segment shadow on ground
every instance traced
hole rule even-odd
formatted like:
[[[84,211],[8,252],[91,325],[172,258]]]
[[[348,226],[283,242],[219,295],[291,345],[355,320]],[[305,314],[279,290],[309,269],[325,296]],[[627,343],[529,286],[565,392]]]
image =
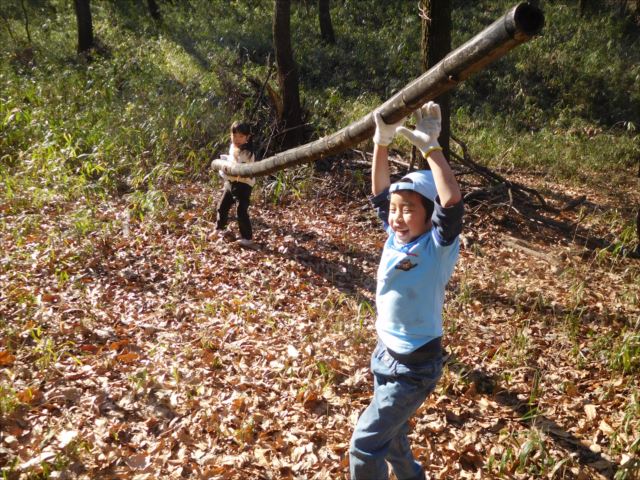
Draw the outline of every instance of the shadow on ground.
[[[492,399],[501,405],[512,409],[521,423],[529,427],[536,427],[548,435],[560,447],[574,457],[579,464],[596,469],[599,473],[609,479],[613,479],[618,467],[618,465],[606,459],[599,453],[594,452],[582,444],[582,439],[569,432],[566,428],[547,416],[540,414],[535,403],[525,402],[519,399],[516,393],[499,387],[499,379],[479,369],[474,369],[465,364],[458,361],[453,357],[448,357],[446,364],[450,371],[472,383],[479,394],[491,395]]]

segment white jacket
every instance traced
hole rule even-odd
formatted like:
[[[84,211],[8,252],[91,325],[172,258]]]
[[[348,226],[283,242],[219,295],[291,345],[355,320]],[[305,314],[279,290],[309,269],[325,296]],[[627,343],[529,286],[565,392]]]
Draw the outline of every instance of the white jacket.
[[[255,155],[251,151],[247,150],[241,150],[235,147],[232,143],[230,146],[228,160],[237,163],[255,163]],[[252,186],[255,184],[255,178],[251,177],[243,177],[226,175],[221,172],[221,174],[225,180],[232,182],[242,182]]]

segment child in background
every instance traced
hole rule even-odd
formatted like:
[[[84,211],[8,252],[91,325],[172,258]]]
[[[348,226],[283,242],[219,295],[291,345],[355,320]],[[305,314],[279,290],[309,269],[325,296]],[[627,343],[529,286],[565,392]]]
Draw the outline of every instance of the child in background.
[[[238,202],[237,211],[238,223],[241,237],[238,242],[241,247],[256,249],[257,245],[252,240],[252,229],[250,217],[248,212],[253,185],[255,184],[255,179],[251,177],[244,177],[228,176],[221,173],[225,180],[222,195],[217,208],[217,220],[216,229],[219,235],[224,236],[228,220],[229,211],[234,202]],[[231,144],[228,156],[221,156],[222,158],[232,162],[241,163],[250,163],[255,162],[255,156],[251,143],[251,129],[248,123],[235,121],[231,127]]]
[[[371,369],[374,376],[373,400],[360,417],[352,435],[350,449],[351,480],[388,480],[388,462],[399,480],[426,479],[424,469],[413,457],[408,440],[409,420],[436,386],[442,372],[442,311],[446,285],[454,269],[459,250],[459,237],[462,227],[463,205],[460,189],[437,141],[441,128],[440,107],[431,101],[415,112],[417,125],[414,132],[403,127],[404,120],[392,125],[386,125],[378,112],[374,113],[376,125],[372,171],[373,203],[388,235],[377,273],[376,307],[377,311],[376,327],[378,342],[371,359]],[[391,185],[388,158],[388,147],[397,131],[420,149],[432,170],[413,172]]]

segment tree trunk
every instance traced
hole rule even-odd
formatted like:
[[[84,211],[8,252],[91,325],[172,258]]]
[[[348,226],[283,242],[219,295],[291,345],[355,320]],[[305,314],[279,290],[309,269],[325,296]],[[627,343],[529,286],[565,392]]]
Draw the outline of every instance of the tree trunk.
[[[147,0],[148,9],[150,14],[154,20],[160,20],[161,16],[159,8],[157,3],[156,0]]]
[[[23,13],[25,21],[25,29],[27,36],[29,47],[33,46],[32,45],[32,40],[30,32],[29,21],[29,19],[24,0],[21,0],[21,6]]]
[[[331,44],[335,44],[335,37],[332,25],[331,17],[330,12],[330,0],[318,0],[319,23],[321,35],[322,40],[326,43]]]
[[[594,10],[596,6],[594,0],[579,0],[579,13],[581,17],[584,17],[589,11],[593,11]]]
[[[299,145],[302,141],[303,135],[301,109],[299,93],[299,86],[297,69],[291,45],[290,24],[290,0],[275,0],[275,7],[273,27],[274,46],[279,83],[283,104],[282,118],[280,120],[283,134],[282,147],[286,149]]]
[[[423,70],[426,71],[435,65],[451,51],[451,31],[452,27],[451,12],[451,0],[421,0],[420,9],[422,13],[422,40],[421,45]],[[439,140],[446,158],[449,158],[450,144],[450,94],[446,93],[433,100],[440,105],[442,116],[442,128]]]
[[[420,0],[419,4],[419,8],[421,20],[421,63],[423,72],[428,71],[430,67],[428,63],[429,39],[431,20],[431,0]]]
[[[90,0],[74,0],[77,21],[78,33],[78,44],[77,49],[78,53],[84,53],[89,51],[94,45],[94,40],[90,4]]]
[[[426,101],[435,98],[454,88],[457,84],[501,57],[517,46],[529,40],[541,30],[544,24],[544,15],[540,9],[528,3],[522,3],[513,8],[487,28],[448,55],[430,70],[408,84],[392,97],[374,110],[380,110],[384,121],[388,123],[397,122],[411,113]],[[266,175],[279,170],[337,154],[371,138],[375,130],[373,111],[348,126],[333,134],[302,146],[286,151],[252,164],[229,164],[221,160],[214,160],[211,167],[229,175],[248,177]]]
[[[640,208],[637,213],[636,220],[636,227],[637,241],[638,241],[636,249],[637,252],[640,253]]]

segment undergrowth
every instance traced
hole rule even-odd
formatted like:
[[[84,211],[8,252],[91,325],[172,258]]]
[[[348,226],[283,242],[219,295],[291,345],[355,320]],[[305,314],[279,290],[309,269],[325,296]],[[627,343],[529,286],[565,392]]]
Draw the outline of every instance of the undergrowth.
[[[250,79],[264,79],[273,60],[270,25],[272,2],[233,3],[192,1],[187,5],[162,3],[163,22],[154,22],[143,5],[124,1],[92,3],[92,11],[98,47],[88,60],[75,55],[75,16],[70,5],[60,0],[27,2],[23,11],[18,0],[12,0],[3,16],[4,27],[0,32],[0,179],[3,197],[16,209],[84,197],[153,190],[167,184],[207,177],[209,161],[224,150],[230,120],[256,113],[256,91]],[[478,160],[495,167],[528,169],[566,180],[586,181],[585,172],[630,172],[640,156],[637,138],[640,112],[639,32],[631,14],[621,17],[608,8],[577,18],[577,5],[542,4],[547,22],[542,35],[460,85],[453,97],[453,131],[467,140]],[[315,5],[305,2],[292,7],[292,41],[300,70],[302,100],[315,137],[326,135],[363,116],[419,74],[419,17],[413,5],[392,6],[369,0],[364,2],[343,1],[333,6],[332,17],[338,43],[324,46],[318,39]],[[458,46],[504,13],[512,4],[506,1],[453,4],[453,47]]]

